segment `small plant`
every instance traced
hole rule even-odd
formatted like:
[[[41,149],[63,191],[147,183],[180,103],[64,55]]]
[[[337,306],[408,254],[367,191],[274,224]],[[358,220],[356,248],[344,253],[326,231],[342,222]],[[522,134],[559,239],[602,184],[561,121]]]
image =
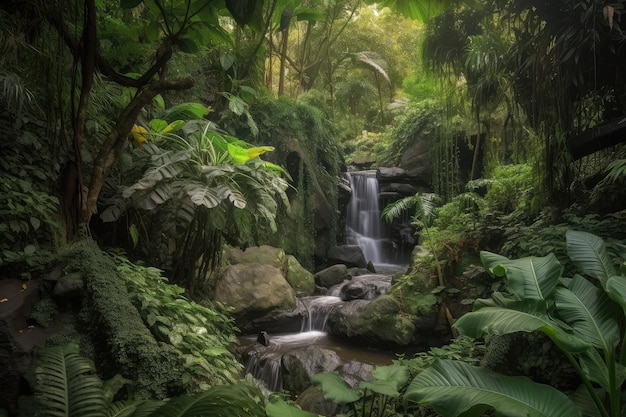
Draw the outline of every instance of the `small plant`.
[[[37,303],[33,308],[30,317],[32,319],[41,327],[46,328],[50,325],[54,316],[58,313],[58,309],[56,304],[52,298],[44,298]]]
[[[473,337],[518,332],[541,332],[549,337],[573,365],[583,383],[580,389],[569,396],[550,386],[536,383],[525,377],[509,377],[458,361],[440,360],[413,380],[406,392],[405,401],[431,406],[446,416],[470,415],[477,416],[492,408],[501,416],[523,416],[568,417],[575,416],[620,417],[622,408],[621,388],[626,376],[626,351],[623,347],[621,329],[625,323],[626,295],[626,277],[616,269],[602,239],[589,233],[569,230],[566,234],[567,251],[571,260],[589,279],[577,274],[573,278],[563,277],[563,267],[553,254],[542,257],[529,257],[513,260],[488,252],[481,252],[482,264],[494,275],[505,278],[510,294],[494,293],[491,299],[477,301],[472,312],[461,317],[455,324],[460,333]]]

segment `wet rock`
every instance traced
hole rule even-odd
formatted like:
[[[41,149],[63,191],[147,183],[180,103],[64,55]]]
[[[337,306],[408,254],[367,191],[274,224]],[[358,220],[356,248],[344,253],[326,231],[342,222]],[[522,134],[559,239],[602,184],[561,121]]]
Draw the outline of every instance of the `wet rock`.
[[[327,288],[329,288],[346,280],[352,279],[348,272],[347,266],[343,264],[336,264],[329,267],[318,272],[314,275],[315,283],[320,286]]]
[[[372,374],[374,366],[354,360],[353,360],[342,365],[339,369],[339,375],[353,388],[357,388],[360,381],[372,381],[375,379]]]
[[[302,392],[311,385],[311,377],[315,374],[323,372],[336,370],[342,363],[337,353],[329,349],[321,348],[317,346],[307,346],[307,347],[295,349],[283,355],[282,361],[283,371],[283,388],[293,392]]]
[[[410,344],[413,340],[415,332],[415,325],[407,316],[400,314],[400,305],[391,296],[383,295],[371,301],[363,300],[356,300],[345,303],[332,311],[327,320],[327,330],[333,335],[356,339],[362,341],[371,346],[383,346],[392,345],[405,346]]]
[[[258,343],[266,347],[270,345],[270,339],[268,333],[265,331],[261,331],[257,337],[257,343]]]
[[[296,403],[303,410],[316,414],[324,416],[333,416],[337,414],[338,408],[338,404],[325,399],[321,388],[314,386],[310,386],[298,396]]]
[[[367,264],[362,249],[357,245],[343,245],[332,247],[328,250],[327,257],[327,262],[330,264],[343,264],[349,267],[367,268]]]
[[[421,190],[420,189],[410,184],[398,183],[390,183],[388,184],[382,184],[380,187],[380,191],[383,193],[392,193],[397,194],[401,196],[412,196]]]
[[[308,312],[306,308],[300,300],[296,298],[296,305],[294,309],[289,311],[279,311],[281,310],[272,311],[262,316],[252,317],[247,320],[240,320],[237,324],[243,334],[254,334],[260,331],[266,331],[271,334],[290,332],[298,332],[302,329],[302,324],[308,316]]]
[[[371,300],[387,292],[391,285],[391,278],[388,276],[376,274],[369,274],[356,277],[341,287],[339,294],[340,298],[345,301],[360,299]]]

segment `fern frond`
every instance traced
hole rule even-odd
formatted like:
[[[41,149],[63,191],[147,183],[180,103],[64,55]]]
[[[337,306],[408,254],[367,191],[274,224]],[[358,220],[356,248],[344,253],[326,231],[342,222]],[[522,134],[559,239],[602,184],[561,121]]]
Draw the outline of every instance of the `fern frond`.
[[[43,348],[38,351],[38,364],[35,371],[36,383],[34,389],[36,398],[38,402],[38,415],[54,417],[74,416],[93,417],[106,417],[106,403],[102,382],[95,372],[94,364],[89,360],[80,356],[78,350],[78,346],[74,344],[67,345],[47,348]]]
[[[389,204],[382,210],[381,215],[382,219],[389,223],[400,216],[403,212],[415,206],[418,203],[417,196],[411,196],[405,197]]]

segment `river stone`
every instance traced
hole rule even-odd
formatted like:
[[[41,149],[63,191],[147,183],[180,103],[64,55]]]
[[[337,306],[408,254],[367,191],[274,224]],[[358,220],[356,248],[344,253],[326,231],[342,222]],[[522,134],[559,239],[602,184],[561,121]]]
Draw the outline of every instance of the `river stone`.
[[[302,392],[311,385],[311,377],[318,373],[336,370],[342,363],[337,353],[332,350],[323,348],[316,346],[309,346],[292,350],[284,354],[282,359],[283,369],[283,388],[292,392]]]
[[[344,381],[353,388],[358,388],[360,381],[366,381],[370,382],[375,379],[372,373],[374,366],[361,362],[353,360],[342,365],[339,370],[339,374]]]
[[[226,259],[232,264],[242,264],[255,263],[272,265],[277,268],[281,268],[285,255],[284,250],[266,245],[249,247],[244,250],[237,248],[231,248],[226,254]]]
[[[304,268],[294,256],[289,255],[284,258],[282,268],[283,273],[286,279],[295,291],[297,296],[307,296],[312,295],[315,291],[315,280],[313,274]]]
[[[391,277],[378,274],[368,274],[355,277],[340,288],[339,297],[344,301],[359,299],[371,300],[387,292],[391,285]]]
[[[412,342],[415,332],[415,324],[405,315],[400,314],[400,306],[397,301],[385,294],[371,301],[357,300],[347,302],[332,311],[328,318],[327,327],[330,334],[361,340],[372,346],[380,346],[393,345],[406,346]]]
[[[232,307],[234,315],[240,318],[248,319],[264,315],[277,310],[293,310],[296,304],[295,293],[279,269],[271,265],[255,263],[231,265],[224,270],[217,279],[215,294],[215,300]]]
[[[346,265],[342,264],[336,264],[329,267],[318,272],[314,275],[315,283],[322,287],[329,288],[346,280],[352,279],[348,273],[348,269]]]
[[[304,321],[308,318],[309,312],[300,299],[296,299],[296,305],[294,309],[287,311],[273,311],[268,314],[261,316],[251,317],[246,320],[237,323],[237,327],[241,330],[242,334],[254,334],[264,330],[270,334],[300,332]]]
[[[305,391],[299,394],[296,400],[296,404],[301,407],[302,410],[319,415],[326,416],[332,416],[337,415],[338,408],[338,404],[324,398],[323,392],[321,388],[314,386],[309,386]]]
[[[53,295],[59,297],[80,297],[84,284],[83,278],[81,272],[74,272],[61,276],[56,283],[53,291]]]
[[[327,262],[330,264],[343,264],[349,267],[366,268],[367,264],[362,249],[357,245],[341,245],[332,247],[328,250],[327,257]]]

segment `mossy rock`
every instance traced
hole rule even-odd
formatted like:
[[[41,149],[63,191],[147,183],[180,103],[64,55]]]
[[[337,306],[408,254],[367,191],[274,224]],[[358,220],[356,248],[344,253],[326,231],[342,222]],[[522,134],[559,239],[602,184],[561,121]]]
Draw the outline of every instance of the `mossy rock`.
[[[295,291],[297,296],[305,296],[312,295],[315,290],[315,280],[313,274],[304,268],[294,256],[289,255],[284,258],[282,269],[283,274],[288,282]]]
[[[137,309],[131,304],[124,281],[111,258],[102,253],[94,241],[85,240],[76,243],[70,247],[62,257],[66,264],[66,272],[81,272],[85,285],[83,293],[82,310],[78,316],[94,346],[94,359],[100,374],[105,378],[109,378],[118,373],[135,382],[135,397],[139,399],[144,398],[165,398],[182,393],[183,359],[181,353],[172,346],[158,342],[144,323]]]
[[[226,258],[230,264],[246,264],[255,263],[272,265],[277,268],[281,268],[285,258],[285,250],[266,245],[249,247],[244,250],[237,248],[231,248],[226,254]]]

